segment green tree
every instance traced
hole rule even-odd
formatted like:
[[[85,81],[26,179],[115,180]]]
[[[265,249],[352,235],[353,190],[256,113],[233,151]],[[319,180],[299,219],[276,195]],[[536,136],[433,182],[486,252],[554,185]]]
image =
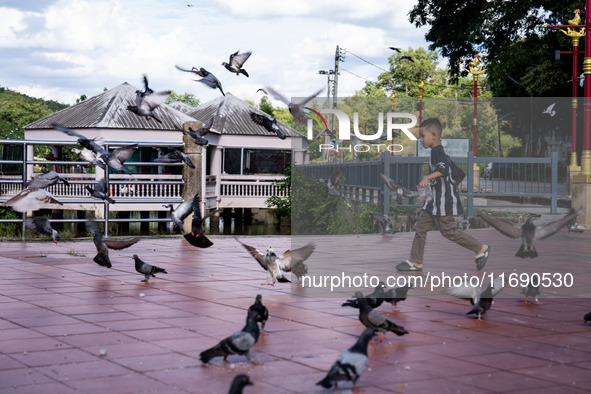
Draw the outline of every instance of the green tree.
[[[189,93],[185,92],[186,93],[179,94],[173,91],[172,91],[168,98],[165,101],[166,104],[169,104],[173,102],[179,101],[188,105],[192,107],[196,107],[198,106],[200,101],[193,93]]]

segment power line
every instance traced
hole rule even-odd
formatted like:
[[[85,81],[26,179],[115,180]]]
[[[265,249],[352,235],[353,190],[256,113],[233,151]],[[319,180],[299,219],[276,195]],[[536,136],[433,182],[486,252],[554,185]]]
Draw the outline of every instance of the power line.
[[[341,68],[341,70],[349,73],[361,79],[363,79],[367,81],[372,82],[371,80],[354,73],[346,69]]]
[[[389,72],[389,70],[387,70],[379,66],[378,66],[371,62],[347,50],[345,50],[345,53],[348,53],[369,64],[385,72]]]

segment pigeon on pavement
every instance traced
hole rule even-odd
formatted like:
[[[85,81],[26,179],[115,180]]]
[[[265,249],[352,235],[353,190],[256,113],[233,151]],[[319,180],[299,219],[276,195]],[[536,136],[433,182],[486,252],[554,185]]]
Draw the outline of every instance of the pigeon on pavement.
[[[88,186],[84,186],[87,191],[89,192],[92,197],[106,201],[113,204],[116,202],[109,196],[107,188],[105,179],[101,178],[94,186],[94,189]]]
[[[246,374],[240,374],[235,376],[232,382],[230,389],[229,394],[242,394],[243,392],[244,387],[248,385],[253,385],[253,383],[250,379]]]
[[[462,286],[454,287],[444,290],[444,293],[456,297],[469,300],[473,307],[467,314],[476,314],[478,320],[482,320],[482,316],[486,316],[486,312],[492,307],[493,299],[503,288],[503,280],[499,277],[495,277],[492,281],[483,291],[481,287],[475,286],[470,286],[468,283]]]
[[[534,300],[536,304],[540,304],[539,300],[540,288],[540,284],[537,285],[539,286],[534,286],[530,281],[527,286],[522,288],[521,295],[522,293],[525,297],[524,304],[528,304],[528,297],[530,298],[534,298]]]
[[[263,269],[267,270],[267,281],[262,285],[269,285],[273,286],[277,282],[292,282],[281,272],[294,272],[295,276],[299,275],[298,280],[307,272],[307,268],[303,262],[311,255],[315,248],[314,243],[309,243],[302,247],[292,250],[286,250],[282,256],[277,256],[272,247],[268,247],[266,253],[264,254],[253,247],[242,242],[235,237],[236,241],[240,243],[257,261]]]
[[[227,363],[227,357],[234,354],[245,355],[252,364],[260,364],[251,359],[249,352],[251,348],[255,345],[259,337],[259,328],[257,323],[258,313],[254,311],[249,311],[247,315],[246,325],[241,330],[222,340],[215,346],[200,353],[200,358],[203,363],[206,364],[213,358],[218,357],[223,357],[224,363]]]
[[[360,376],[364,373],[368,366],[368,357],[367,350],[369,341],[376,335],[376,331],[371,328],[366,328],[352,347],[342,353],[332,366],[326,376],[316,384],[328,389],[335,385],[335,389],[338,390],[338,382],[343,381],[352,381],[354,387],[352,392],[363,391],[357,388],[356,383]]]
[[[538,256],[536,249],[533,244],[533,240],[542,240],[556,233],[570,221],[582,212],[582,208],[560,219],[543,225],[537,226],[533,223],[532,217],[528,215],[526,222],[521,226],[503,219],[492,217],[483,212],[479,214],[480,217],[501,233],[512,238],[522,238],[522,243],[516,255],[517,256],[523,258],[529,257],[534,258]]]
[[[384,291],[385,285],[383,282],[379,282],[372,293],[364,297],[368,303],[372,308],[376,308],[380,306],[384,301]],[[341,305],[342,307],[349,306],[355,308],[359,308],[359,302],[357,298],[353,298],[355,299],[350,299]]]
[[[358,299],[359,307],[359,319],[366,327],[375,329],[383,333],[377,342],[382,342],[386,332],[390,331],[399,336],[405,335],[409,333],[404,328],[387,319],[380,313],[374,310],[369,304],[367,300],[363,297],[362,293],[358,291],[354,297]]]
[[[110,269],[112,266],[109,256],[109,249],[121,250],[131,246],[139,241],[138,237],[126,240],[104,240],[102,235],[98,227],[93,220],[88,219],[86,223],[87,230],[93,234],[93,241],[97,250],[97,254],[92,260],[99,265]]]
[[[393,306],[393,312],[398,311],[397,307],[397,303],[406,300],[408,290],[412,288],[409,284],[401,287],[392,289],[385,291],[383,296],[385,302],[390,302]]]
[[[155,273],[162,273],[167,274],[166,270],[159,267],[148,264],[144,262],[134,253],[133,258],[135,262],[135,268],[138,273],[143,274],[146,278],[141,282],[148,282],[150,277],[155,277]]]
[[[174,163],[185,162],[190,168],[194,169],[195,166],[187,155],[183,152],[177,149],[173,148],[170,152],[154,159],[153,162],[164,163]]]
[[[229,63],[223,62],[222,65],[229,71],[235,73],[238,75],[241,73],[248,77],[249,75],[242,67],[246,60],[251,56],[252,52],[246,52],[239,54],[239,51],[238,51],[230,55],[229,59]]]
[[[25,219],[25,227],[35,232],[40,234],[49,236],[53,238],[53,243],[57,243],[56,237],[63,241],[63,240],[57,231],[52,228],[47,218],[43,217],[34,217]]]
[[[136,106],[128,105],[127,109],[135,113],[139,116],[144,116],[148,121],[152,118],[162,124],[162,121],[155,116],[154,112],[168,97],[172,93],[170,90],[158,92],[154,92],[148,85],[148,81],[145,75],[143,79],[145,87],[145,91],[136,90]]]
[[[264,332],[264,328],[268,319],[269,315],[268,310],[266,306],[262,304],[262,295],[258,293],[255,299],[255,303],[250,306],[248,311],[254,311],[258,313],[257,322],[261,322],[260,333],[262,335],[267,335]]]
[[[201,212],[199,207],[200,203],[199,195],[197,194],[193,197],[192,206],[193,212],[192,225],[191,232],[184,234],[184,238],[192,245],[196,247],[203,248],[208,248],[214,244],[205,236],[203,226],[203,222],[210,216],[221,210],[219,209],[213,210],[203,217],[201,217]]]
[[[391,220],[389,216],[384,214],[382,214],[372,213],[371,215],[374,223],[379,223],[379,224],[382,229],[382,235],[389,234],[393,234],[397,232],[397,231],[393,229],[393,225]]]
[[[591,321],[591,312],[590,312],[586,314],[585,314],[584,318],[584,322],[585,324],[589,321]]]

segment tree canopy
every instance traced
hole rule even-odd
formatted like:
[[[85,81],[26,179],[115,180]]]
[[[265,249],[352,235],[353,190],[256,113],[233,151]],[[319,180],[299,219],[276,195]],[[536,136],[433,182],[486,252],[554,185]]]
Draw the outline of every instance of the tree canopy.
[[[418,27],[429,26],[429,30],[425,37],[430,43],[429,50],[438,50],[441,55],[449,59],[449,73],[452,81],[457,81],[460,76],[465,76],[468,62],[472,60],[475,54],[480,54],[487,67],[487,76],[495,96],[509,97],[522,96],[569,96],[572,88],[568,81],[571,77],[572,61],[569,57],[559,61],[554,60],[554,50],[572,50],[572,41],[556,29],[544,29],[543,24],[554,25],[564,24],[575,16],[574,9],[583,8],[580,1],[525,0],[512,2],[480,0],[419,0],[409,13],[409,20]],[[508,76],[512,77],[517,83],[512,83]],[[578,58],[582,65],[582,55]]]

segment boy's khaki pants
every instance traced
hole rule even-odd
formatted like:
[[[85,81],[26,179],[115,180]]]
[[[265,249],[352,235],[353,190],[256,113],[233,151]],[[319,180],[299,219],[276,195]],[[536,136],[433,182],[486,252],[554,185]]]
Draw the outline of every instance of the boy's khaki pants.
[[[444,237],[452,241],[465,248],[477,253],[481,250],[483,244],[471,236],[457,228],[454,216],[434,216],[425,211],[422,211],[417,221],[415,228],[415,235],[411,249],[410,262],[418,264],[423,264],[423,260],[424,250],[426,242],[427,232],[433,229],[435,223]]]

